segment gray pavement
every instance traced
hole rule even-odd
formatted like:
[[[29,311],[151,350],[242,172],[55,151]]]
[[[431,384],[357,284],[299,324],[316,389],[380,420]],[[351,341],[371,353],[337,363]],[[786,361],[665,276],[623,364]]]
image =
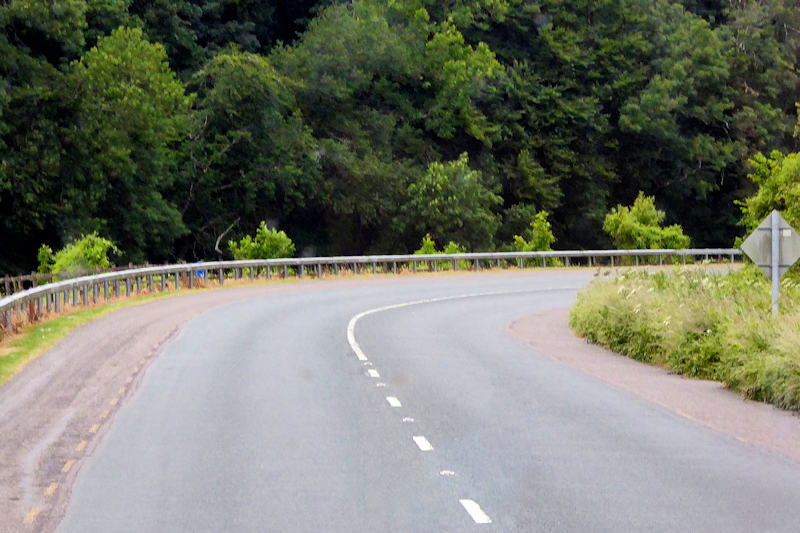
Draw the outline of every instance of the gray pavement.
[[[393,285],[352,287],[283,294],[241,302],[204,313],[186,324],[149,367],[137,393],[119,410],[106,436],[81,465],[60,532],[463,532],[472,531],[527,532],[681,531],[692,532],[797,531],[800,523],[800,465],[708,429],[541,355],[506,334],[506,325],[523,316],[568,305],[591,274],[569,273],[519,277],[468,276]],[[359,361],[344,335],[349,321],[360,312],[400,303],[478,293],[486,295],[408,305],[363,316],[355,325],[354,335],[367,361]]]

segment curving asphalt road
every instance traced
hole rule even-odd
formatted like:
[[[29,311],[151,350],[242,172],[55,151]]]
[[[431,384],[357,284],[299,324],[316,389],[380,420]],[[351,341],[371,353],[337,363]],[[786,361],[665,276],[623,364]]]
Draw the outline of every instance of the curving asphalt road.
[[[107,434],[80,466],[66,514],[58,529],[60,533],[193,532],[609,532],[788,532],[800,529],[800,465],[782,456],[747,445],[554,361],[506,335],[508,324],[522,317],[568,306],[592,274],[575,272],[545,275],[428,277],[406,283],[357,286],[328,285],[319,290],[272,295],[222,307],[199,315],[186,324],[147,369],[137,392],[118,410]],[[354,317],[378,308],[355,321],[351,343],[345,334]]]

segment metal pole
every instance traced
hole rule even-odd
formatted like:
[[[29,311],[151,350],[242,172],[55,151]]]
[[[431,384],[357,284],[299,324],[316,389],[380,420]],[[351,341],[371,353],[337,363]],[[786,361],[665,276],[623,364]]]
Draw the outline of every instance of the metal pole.
[[[223,282],[224,278],[223,270],[221,267],[219,270],[219,282],[220,286],[222,286],[224,281]]]
[[[778,210],[772,210],[771,217],[772,258],[771,265],[772,293],[772,314],[777,315],[779,311],[779,284],[780,242],[779,215]]]
[[[178,290],[179,288],[180,278],[180,274],[179,272],[175,272],[174,276],[175,286],[175,290]]]

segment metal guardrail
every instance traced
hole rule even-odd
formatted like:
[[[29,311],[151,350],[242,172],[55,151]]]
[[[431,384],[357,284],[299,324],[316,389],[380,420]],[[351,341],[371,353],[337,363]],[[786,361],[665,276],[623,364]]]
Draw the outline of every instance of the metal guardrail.
[[[123,292],[129,297],[135,289],[138,294],[145,283],[150,291],[158,289],[165,291],[169,287],[180,288],[182,278],[189,289],[195,288],[196,280],[202,279],[204,284],[215,280],[221,285],[228,279],[239,279],[246,269],[251,279],[264,275],[268,279],[274,276],[286,278],[291,274],[304,279],[306,272],[321,278],[325,269],[337,276],[340,270],[350,270],[355,274],[365,267],[371,267],[371,273],[376,273],[380,264],[382,271],[395,273],[405,265],[410,271],[417,272],[420,263],[435,271],[442,262],[457,270],[465,261],[470,269],[479,270],[482,264],[500,267],[514,265],[520,268],[532,263],[545,267],[554,260],[562,260],[565,266],[570,266],[571,262],[591,266],[600,266],[604,264],[620,266],[622,258],[633,258],[638,266],[640,258],[657,257],[662,265],[665,258],[673,259],[679,257],[684,265],[688,256],[693,262],[697,257],[712,258],[730,258],[731,263],[743,253],[737,249],[662,249],[658,250],[607,250],[446,254],[351,256],[208,262],[137,268],[70,279],[36,287],[0,298],[0,327],[9,331],[13,329],[12,315],[34,322],[47,312],[59,312],[71,303],[73,307],[88,306],[90,301],[97,303],[102,291],[102,298],[108,300],[112,294],[118,299]]]

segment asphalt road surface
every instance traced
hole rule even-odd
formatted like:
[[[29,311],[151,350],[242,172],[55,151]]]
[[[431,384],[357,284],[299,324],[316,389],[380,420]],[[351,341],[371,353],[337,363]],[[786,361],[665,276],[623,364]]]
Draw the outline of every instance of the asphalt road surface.
[[[800,530],[800,465],[790,459],[742,443],[542,355],[506,334],[508,324],[521,317],[569,305],[591,274],[564,273],[541,276],[459,276],[393,285],[344,287],[264,297],[210,310],[187,323],[148,368],[138,391],[116,414],[107,434],[81,465],[59,533],[192,532],[567,532],[795,532]]]

